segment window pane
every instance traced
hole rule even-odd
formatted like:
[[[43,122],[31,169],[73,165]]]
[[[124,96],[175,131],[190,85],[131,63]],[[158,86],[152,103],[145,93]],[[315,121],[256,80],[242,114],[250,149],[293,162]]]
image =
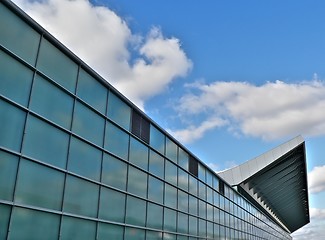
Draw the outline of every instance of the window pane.
[[[204,200],[208,199],[207,198],[206,191],[206,185],[204,183],[200,182],[199,183],[199,197]]]
[[[3,20],[0,23],[0,44],[12,51],[20,57],[22,58],[32,65],[34,65],[36,58],[37,51],[39,43],[40,35],[36,31],[31,28],[22,20],[13,13],[6,8],[3,4],[0,4],[0,15]],[[13,39],[16,39],[20,41],[14,41]]]
[[[193,195],[197,195],[197,190],[198,186],[197,188],[198,183],[197,179],[193,177],[190,175],[189,176],[189,192],[193,194]]]
[[[189,170],[189,155],[181,148],[179,148],[178,163],[179,165],[187,171]]]
[[[23,132],[26,114],[24,112],[10,104],[0,99],[0,136],[0,146],[16,151],[20,151],[21,143],[23,135]]]
[[[166,208],[164,208],[164,230],[172,231],[176,232],[176,219],[177,221],[176,215],[176,211]]]
[[[149,176],[148,196],[148,200],[149,199],[158,203],[163,203],[163,194],[164,186],[163,182],[158,179],[151,176]]]
[[[178,190],[178,209],[185,212],[188,212],[188,205],[189,203],[188,198],[188,194],[185,192]]]
[[[72,131],[73,131],[81,136],[94,143],[100,146],[102,146],[103,143],[104,127],[105,122],[104,119],[89,108],[79,102],[76,102],[74,115],[73,122]]]
[[[105,184],[118,188],[122,190],[126,190],[127,170],[127,164],[121,160],[107,154],[104,154],[103,164],[102,171],[102,182]]]
[[[173,162],[177,163],[177,148],[178,148],[176,144],[171,140],[168,138],[166,138],[166,157],[173,161]]]
[[[165,152],[165,135],[155,127],[152,125],[150,125],[150,145],[156,150],[162,154],[166,153]]]
[[[87,216],[92,217],[96,217],[97,214],[98,196],[99,187],[96,185],[87,181],[74,177],[68,176],[66,180],[66,185],[65,189],[64,202],[63,210],[69,212],[73,213]]]
[[[111,123],[107,121],[106,122],[105,143],[105,148],[112,153],[126,160],[128,159],[129,138],[129,135]]]
[[[19,203],[31,205],[57,210],[61,210],[63,192],[64,182],[64,174],[55,170],[30,161],[23,158],[20,163],[15,197],[15,201]]]
[[[146,231],[146,240],[161,240],[162,238],[162,232],[150,231]]]
[[[145,170],[149,169],[148,168],[148,148],[143,144],[137,140],[135,138],[131,137],[130,144],[130,148],[129,161],[140,167]]]
[[[17,169],[19,158],[14,155],[12,155],[3,151],[0,151],[0,199],[5,200],[12,201],[13,197],[13,194],[16,178]]]
[[[177,208],[177,189],[174,187],[168,184],[165,184],[165,205],[170,207]]]
[[[163,207],[160,206],[152,203],[148,203],[147,216],[147,227],[158,229],[162,229],[163,217]]]
[[[198,167],[198,177],[201,181],[206,182],[206,171],[205,167],[201,164],[199,162]]]
[[[163,179],[164,177],[164,158],[162,157],[158,154],[151,150],[150,152],[149,165],[149,172],[150,172],[156,176],[157,176]]]
[[[94,78],[87,73],[87,72],[82,69],[81,69],[79,73],[78,85],[77,90],[77,95],[86,102],[93,107],[99,111],[104,114],[106,113],[107,89]]]
[[[129,166],[128,179],[128,186],[127,191],[129,192],[145,198],[147,197],[147,174],[131,166]]]
[[[68,129],[70,129],[72,113],[73,105],[73,99],[68,95],[58,88],[46,80],[41,77],[37,75],[34,81],[32,94],[30,108],[34,111],[54,122]]]
[[[201,219],[199,219],[199,236],[202,237],[206,237],[206,221]]]
[[[108,112],[107,116],[116,123],[120,126],[127,130],[131,129],[130,128],[130,124],[131,108],[122,100],[113,93],[111,92],[109,93],[108,108]]]
[[[9,239],[39,240],[44,240],[44,235],[49,240],[57,240],[59,235],[60,216],[58,215],[37,211],[21,208],[15,207],[13,210],[11,221],[11,230],[9,234]]]
[[[207,215],[206,211],[207,207],[206,209],[207,204],[203,201],[199,200],[199,216],[205,219],[206,219]]]
[[[65,168],[66,164],[68,146],[69,136],[65,133],[54,127],[46,123],[31,115],[30,114],[27,123],[26,130],[23,147],[23,153],[29,156],[50,164],[57,166],[61,168]]]
[[[197,235],[197,218],[195,217],[189,216],[189,234],[196,235]]]
[[[177,185],[177,166],[170,162],[171,161],[166,161],[165,170],[165,180],[172,184]]]
[[[198,215],[198,200],[197,198],[190,195],[189,196],[189,212],[194,215]]]
[[[182,189],[186,191],[188,191],[188,173],[183,170],[179,168],[178,171],[178,186]]]
[[[61,229],[61,238],[59,239],[66,240],[70,240],[74,239],[83,240],[96,239],[96,222],[81,219],[70,217],[64,216],[62,220]]]
[[[75,92],[75,87],[77,76],[78,67],[75,62],[70,59],[58,49],[54,46],[47,40],[44,37],[41,42],[40,52],[37,63],[37,68],[48,76],[53,80],[61,85],[71,92]]]
[[[124,240],[144,240],[145,238],[145,232],[144,230],[135,228],[127,227],[125,230],[125,236]]]
[[[103,187],[101,189],[100,205],[99,214],[99,218],[103,218],[102,219],[114,221],[122,223],[124,222],[125,212],[125,194],[116,191]]]
[[[213,206],[209,204],[207,204],[207,220],[213,221],[214,220],[213,215]]]
[[[177,228],[177,232],[184,233],[188,233],[188,215],[184,214],[180,212],[178,212],[178,219]]]
[[[126,223],[141,226],[145,226],[146,214],[146,202],[142,200],[131,196],[127,196],[126,218]]]
[[[111,240],[109,239],[116,240],[123,240],[124,227],[117,225],[109,224],[99,223],[98,228],[98,240]]]
[[[0,218],[0,239],[3,240],[7,239],[7,235],[9,223],[9,219],[11,210],[11,207],[7,205],[0,204],[0,213],[1,211]]]
[[[24,106],[27,106],[30,92],[31,84],[33,76],[33,72],[11,57],[0,50],[0,93],[14,101]],[[1,34],[0,38],[5,34]],[[17,41],[10,41],[13,42],[19,42]],[[1,24],[4,21],[1,21],[0,26]],[[1,7],[0,10],[1,12]]]
[[[76,173],[85,177],[98,181],[100,180],[100,172],[101,164],[102,152],[96,148],[76,138],[73,137],[71,138],[70,147],[68,165],[68,170]]]

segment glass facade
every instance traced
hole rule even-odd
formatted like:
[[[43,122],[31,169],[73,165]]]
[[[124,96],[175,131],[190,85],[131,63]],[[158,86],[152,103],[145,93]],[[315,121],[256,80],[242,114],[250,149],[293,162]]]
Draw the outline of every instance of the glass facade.
[[[0,175],[0,240],[9,239],[119,239],[129,240],[140,239],[180,240],[225,239],[291,239],[289,234],[237,192],[219,179],[217,175],[193,156],[163,130],[150,120],[71,53],[11,4],[5,1],[0,3]],[[15,39],[23,39],[28,45],[15,44]]]

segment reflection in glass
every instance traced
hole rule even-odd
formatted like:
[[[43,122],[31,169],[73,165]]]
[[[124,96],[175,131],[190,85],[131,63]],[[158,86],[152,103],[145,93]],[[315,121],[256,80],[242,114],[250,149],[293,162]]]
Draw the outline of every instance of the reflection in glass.
[[[147,213],[147,227],[158,229],[162,229],[163,225],[162,226],[163,220],[163,207],[160,206],[152,203],[148,202]]]
[[[124,222],[125,210],[125,194],[116,191],[103,187],[101,189],[100,205],[99,214],[99,218],[119,222]]]
[[[165,135],[159,130],[151,124],[150,127],[150,145],[156,150],[162,154],[166,153],[165,152]]]
[[[151,176],[149,176],[148,195],[148,199],[149,199],[155,202],[163,204],[163,197],[164,183],[160,180]]]
[[[127,130],[131,129],[130,128],[130,124],[131,108],[122,100],[118,97],[112,92],[109,92],[108,108],[108,112],[107,116],[116,123],[120,126]]]
[[[129,166],[128,179],[128,184],[127,191],[136,195],[146,198],[147,196],[147,174],[142,171],[135,168],[131,166]]]
[[[0,199],[6,200],[8,201],[12,201],[13,197],[13,192],[14,190],[16,177],[17,169],[19,158],[16,156],[0,150]]]
[[[133,197],[129,195],[127,198],[126,217],[125,222],[129,224],[132,224],[140,226],[145,226],[146,216],[146,202],[140,199]]]
[[[166,157],[173,161],[173,162],[177,163],[177,152],[178,148],[176,144],[170,139],[167,136],[166,141]]]
[[[106,122],[105,143],[104,145],[105,149],[106,149],[112,153],[125,160],[129,159],[128,158],[129,137],[127,133],[120,129],[118,127],[107,121]]]
[[[113,187],[114,187],[118,188],[122,190],[126,190],[127,172],[127,164],[121,160],[110,155],[106,154],[104,154],[102,170],[102,182]]]
[[[149,163],[149,172],[163,179],[164,177],[164,158],[162,157],[158,154],[151,150],[150,152]]]
[[[123,233],[124,227],[117,225],[111,224],[99,223],[98,226],[98,240],[111,240],[109,239],[116,240],[123,240]]]
[[[147,147],[139,141],[132,137],[131,136],[130,144],[129,161],[140,167],[145,170],[149,169],[148,168],[148,147]]]
[[[64,215],[62,220],[61,227],[61,238],[59,239],[66,240],[70,240],[74,239],[83,240],[96,239],[96,222],[82,219],[65,216]]]

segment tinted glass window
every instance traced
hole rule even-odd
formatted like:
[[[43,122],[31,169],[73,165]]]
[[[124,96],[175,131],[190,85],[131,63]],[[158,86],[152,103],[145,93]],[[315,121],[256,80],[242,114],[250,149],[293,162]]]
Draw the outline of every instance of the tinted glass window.
[[[73,105],[73,98],[68,95],[64,92],[46,80],[41,77],[37,75],[34,81],[31,99],[30,108],[34,111],[44,116],[50,120],[70,130]]]
[[[178,190],[178,209],[185,212],[188,212],[188,205],[189,203],[188,198],[188,194],[185,192]]]
[[[96,217],[97,213],[98,199],[98,195],[99,187],[96,185],[87,181],[80,179],[76,177],[68,176],[66,182],[63,210],[69,212],[77,214],[84,215],[91,217]]]
[[[150,145],[156,150],[162,154],[166,153],[165,152],[165,136],[162,132],[152,125],[150,125]]]
[[[53,80],[61,85],[73,93],[75,90],[75,86],[77,77],[78,65],[69,58],[47,40],[43,38],[41,42],[40,52],[37,63],[37,68],[48,76]]]
[[[130,125],[131,109],[126,103],[114,94],[115,93],[110,92],[109,95],[108,108],[108,112],[107,116],[116,123],[120,126],[127,130],[131,129],[130,128]]]
[[[3,240],[7,239],[7,235],[9,223],[9,219],[11,211],[11,207],[7,205],[0,204],[0,213],[1,211],[0,220],[0,239]]]
[[[132,137],[131,136],[130,146],[129,161],[142,168],[143,169],[147,170],[148,168],[148,147],[147,147],[139,141]]]
[[[147,197],[147,174],[131,166],[129,166],[128,179],[128,184],[127,191],[129,192],[145,198]]]
[[[172,163],[168,161],[166,161],[165,166],[165,180],[172,184],[177,185],[177,166]]]
[[[74,239],[83,240],[96,239],[96,222],[70,217],[64,216],[62,220],[61,227],[61,238],[59,239],[66,240],[70,240]]]
[[[165,184],[165,205],[170,207],[177,208],[177,189],[174,187],[168,184]]]
[[[129,227],[126,227],[125,232],[125,236],[124,240],[144,240],[145,238],[145,231],[141,229]]]
[[[160,206],[152,203],[148,203],[147,212],[147,227],[158,229],[162,229],[163,225],[163,207]]]
[[[113,187],[114,187],[118,188],[122,190],[126,190],[127,170],[127,164],[119,159],[105,153],[103,161],[102,174],[102,182]]]
[[[101,164],[102,152],[96,148],[76,138],[73,137],[71,138],[70,147],[68,165],[68,170],[76,173],[85,177],[93,179],[99,182],[100,178],[100,172]]]
[[[27,123],[26,131],[23,146],[23,153],[27,155],[35,158],[44,162],[57,166],[61,168],[65,168],[66,164],[68,145],[69,135],[51,125],[44,122],[35,117],[29,115]]]
[[[98,228],[98,240],[111,240],[109,239],[116,240],[123,240],[124,228],[124,227],[117,225],[111,224],[99,223]]]
[[[104,119],[89,108],[79,102],[76,102],[75,110],[74,114],[72,130],[76,133],[90,141],[102,147],[104,131],[104,126],[105,122]]]
[[[148,196],[148,200],[149,199],[158,203],[163,203],[164,184],[164,183],[158,179],[151,176],[149,176]]]
[[[124,222],[125,212],[125,194],[116,191],[103,187],[101,189],[100,205],[99,214],[99,218],[119,222]]]
[[[24,106],[27,106],[28,102],[31,85],[32,80],[33,76],[33,72],[20,63],[9,56],[0,50],[0,93],[18,103]],[[3,31],[2,33],[0,29],[1,34],[0,38],[4,37]],[[6,21],[1,21],[0,26],[1,30],[1,24]],[[10,41],[13,42],[20,42],[18,41]],[[1,13],[1,6],[0,11]]]
[[[146,202],[142,200],[131,196],[127,196],[126,218],[126,223],[141,226],[145,226],[146,214]]]
[[[194,215],[198,215],[198,200],[197,198],[192,196],[193,195],[189,195],[189,212]]]
[[[181,148],[179,148],[178,159],[178,164],[183,168],[188,171],[189,169],[189,155]]]
[[[0,146],[11,149],[18,152],[20,151],[21,143],[23,135],[24,126],[26,114],[24,112],[10,104],[0,99]]]
[[[106,113],[107,90],[107,89],[95,79],[82,69],[81,69],[79,73],[78,80],[77,95],[86,102],[100,112],[104,114]]]
[[[205,220],[199,219],[199,235],[202,237],[206,237],[206,222]]]
[[[149,172],[150,172],[156,176],[157,176],[163,179],[164,177],[164,158],[162,157],[158,154],[153,151],[150,151],[149,164]]]
[[[12,201],[14,188],[16,177],[18,162],[19,161],[18,157],[10,154],[3,151],[0,151],[0,199],[5,200]]]
[[[201,164],[199,162],[198,167],[198,177],[201,181],[206,182],[206,171],[205,167]]]
[[[1,31],[0,40],[0,44],[7,48],[32,65],[36,64],[35,63],[40,36],[36,31],[31,28],[23,21],[10,11],[2,4],[0,4],[0,15],[3,20],[4,21],[0,21],[0,33]],[[13,41],[13,39],[19,39],[19,41]]]
[[[57,240],[59,233],[60,216],[58,215],[47,213],[41,211],[29,210],[29,209],[14,207],[11,220],[11,230],[9,234],[9,239],[40,240],[44,240],[44,235],[49,240]]]
[[[197,235],[197,218],[195,217],[189,216],[189,234],[196,235]]]
[[[206,212],[207,206],[206,208],[207,204],[203,201],[199,200],[199,216],[203,218],[206,218],[207,214]]]
[[[188,191],[188,173],[181,169],[178,169],[178,186],[182,189],[186,191]]]
[[[62,200],[63,194],[64,178],[64,174],[60,172],[30,161],[29,160],[23,159],[20,163],[19,168],[18,179],[16,188],[15,201],[19,203],[57,210],[61,210]]]
[[[167,157],[174,162],[177,163],[177,148],[178,148],[177,146],[171,139],[167,138],[166,139],[166,157]]]
[[[166,208],[164,208],[164,230],[172,231],[176,232],[176,226],[177,218],[176,211]]]
[[[105,142],[105,148],[112,153],[126,160],[128,159],[129,138],[128,134],[111,123],[107,121],[106,123]]]
[[[178,212],[177,227],[177,231],[183,233],[188,233],[188,215],[184,214],[180,212]]]

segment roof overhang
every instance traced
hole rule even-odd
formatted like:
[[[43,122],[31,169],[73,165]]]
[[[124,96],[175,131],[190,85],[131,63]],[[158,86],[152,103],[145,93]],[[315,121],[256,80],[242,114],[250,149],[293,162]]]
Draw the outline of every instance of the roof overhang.
[[[306,164],[305,143],[303,137],[299,136],[291,140],[258,157],[233,168],[224,171],[219,173],[222,178],[231,185],[237,187],[238,191],[247,197],[255,201],[255,205],[270,215],[285,229],[291,233],[310,222],[308,198],[308,190]]]

